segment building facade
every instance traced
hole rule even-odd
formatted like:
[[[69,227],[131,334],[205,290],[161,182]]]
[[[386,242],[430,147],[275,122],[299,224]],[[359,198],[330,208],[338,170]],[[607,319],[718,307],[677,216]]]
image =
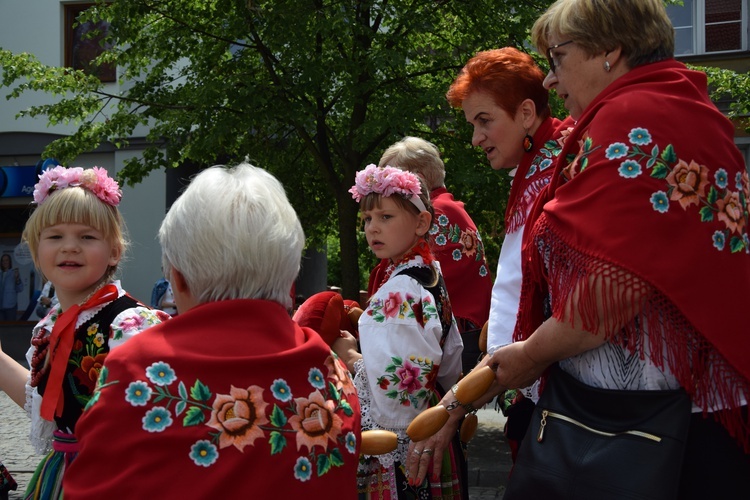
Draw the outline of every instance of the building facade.
[[[18,298],[19,318],[34,299],[33,292],[41,288],[41,278],[35,271],[27,249],[21,243],[21,233],[30,212],[33,191],[45,147],[56,138],[74,133],[75,124],[50,126],[46,117],[16,119],[17,113],[33,105],[52,102],[53,97],[43,93],[24,93],[21,98],[10,100],[3,99],[9,90],[5,88],[0,91],[0,156],[0,254],[9,254],[22,276],[24,287]],[[2,0],[0,4],[0,47],[14,53],[29,52],[46,65],[79,67],[92,57],[90,42],[80,37],[81,31],[74,28],[74,17],[86,4],[53,0],[36,0],[29,2]],[[167,207],[167,175],[162,171],[153,173],[135,187],[122,186],[123,198],[120,208],[126,222],[131,243],[119,273],[124,287],[137,298],[148,303],[153,284],[161,275],[161,254],[156,234]],[[110,145],[104,145],[95,151],[80,156],[68,165],[86,167],[99,166],[107,169],[111,175],[116,175],[126,160],[141,153],[144,140],[134,137],[127,149],[116,149]],[[116,94],[120,85],[112,74],[102,75],[107,91]],[[34,322],[37,318],[33,314],[28,319]]]

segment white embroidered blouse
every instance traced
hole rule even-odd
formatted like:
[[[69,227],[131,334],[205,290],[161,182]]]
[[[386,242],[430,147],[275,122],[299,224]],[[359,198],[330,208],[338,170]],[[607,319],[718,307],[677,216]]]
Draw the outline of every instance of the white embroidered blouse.
[[[359,336],[362,358],[355,363],[355,384],[359,394],[362,413],[362,430],[383,429],[394,431],[399,437],[400,446],[395,452],[378,457],[382,465],[387,467],[395,461],[405,462],[408,443],[405,430],[415,417],[430,406],[437,382],[447,392],[460,377],[463,344],[454,319],[442,349],[440,343],[443,332],[434,296],[415,279],[398,273],[409,267],[424,266],[422,258],[417,256],[409,261],[396,267],[390,277],[371,298],[368,306],[359,321]],[[439,264],[436,260],[432,265],[439,271]]]

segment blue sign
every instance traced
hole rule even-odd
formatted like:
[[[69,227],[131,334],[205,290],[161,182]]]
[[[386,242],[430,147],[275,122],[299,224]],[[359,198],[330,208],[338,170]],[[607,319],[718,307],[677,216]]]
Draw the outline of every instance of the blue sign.
[[[34,186],[38,181],[39,174],[43,171],[59,164],[55,159],[45,159],[32,166],[4,166],[0,167],[0,197],[29,197],[33,196]]]

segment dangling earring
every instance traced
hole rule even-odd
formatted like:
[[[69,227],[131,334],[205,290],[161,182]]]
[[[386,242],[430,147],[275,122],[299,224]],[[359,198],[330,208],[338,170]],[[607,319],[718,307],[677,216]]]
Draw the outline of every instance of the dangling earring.
[[[525,152],[530,152],[533,148],[534,144],[533,143],[533,138],[527,133],[524,138],[523,141],[523,148]]]
[[[605,59],[604,68],[606,72],[610,72],[611,68],[610,63],[606,60]]]

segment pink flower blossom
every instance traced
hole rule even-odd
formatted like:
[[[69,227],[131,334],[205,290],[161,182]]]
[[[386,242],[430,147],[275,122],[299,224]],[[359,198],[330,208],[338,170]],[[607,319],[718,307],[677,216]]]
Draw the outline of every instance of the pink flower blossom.
[[[397,369],[396,374],[400,381],[399,380],[398,390],[403,390],[409,393],[412,393],[422,388],[422,384],[419,379],[420,372],[420,368],[409,363],[405,362],[403,366]]]
[[[418,177],[411,172],[405,171],[391,166],[379,167],[373,164],[369,164],[365,169],[358,172],[355,176],[355,185],[348,191],[352,194],[354,201],[359,202],[363,198],[369,194],[374,193],[387,197],[397,193],[408,199],[421,194],[421,185]]]
[[[134,315],[124,319],[121,324],[121,329],[122,327],[123,332],[126,332],[134,330],[139,330],[145,321],[145,319],[139,315]]]
[[[388,298],[384,301],[383,308],[383,313],[386,318],[396,317],[400,310],[401,305],[403,301],[400,292],[390,292]]]
[[[118,206],[122,194],[117,182],[109,177],[105,169],[98,167],[87,169],[79,167],[65,168],[60,165],[42,172],[39,176],[39,181],[34,188],[34,201],[40,206],[52,192],[69,187],[82,187],[92,192],[102,201],[112,206]]]

